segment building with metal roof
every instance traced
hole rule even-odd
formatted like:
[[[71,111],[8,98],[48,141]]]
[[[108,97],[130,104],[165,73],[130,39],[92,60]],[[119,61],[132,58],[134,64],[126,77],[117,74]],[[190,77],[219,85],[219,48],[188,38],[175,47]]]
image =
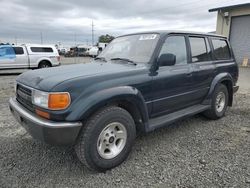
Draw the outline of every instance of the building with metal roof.
[[[210,9],[209,12],[213,12],[217,11],[217,18],[216,33],[220,35],[223,35],[229,38],[230,41],[235,54],[236,60],[239,64],[242,64],[242,62],[250,61],[250,3],[246,3],[244,4],[240,4],[215,8]],[[250,64],[250,62],[247,63]]]

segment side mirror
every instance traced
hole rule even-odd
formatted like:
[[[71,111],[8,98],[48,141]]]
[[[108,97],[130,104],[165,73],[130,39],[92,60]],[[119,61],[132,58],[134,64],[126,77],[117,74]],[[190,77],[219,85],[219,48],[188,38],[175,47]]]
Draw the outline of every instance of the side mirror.
[[[161,54],[161,55],[158,59],[159,66],[170,66],[175,65],[176,61],[176,56],[174,54],[168,53],[166,54]]]

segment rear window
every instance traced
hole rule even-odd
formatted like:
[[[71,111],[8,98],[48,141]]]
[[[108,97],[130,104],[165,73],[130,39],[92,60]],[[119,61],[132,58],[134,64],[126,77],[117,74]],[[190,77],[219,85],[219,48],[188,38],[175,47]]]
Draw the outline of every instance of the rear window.
[[[24,54],[23,48],[21,47],[13,47],[14,50],[16,55],[20,55]]]
[[[30,48],[32,52],[45,53],[49,53],[53,52],[53,49],[49,47],[32,47]]]
[[[220,39],[212,39],[212,43],[214,48],[214,54],[216,59],[221,60],[230,59],[231,57],[229,50],[228,44],[227,44],[226,40]]]
[[[200,37],[189,37],[190,44],[191,48],[192,58],[192,62],[200,62],[207,61],[211,60],[210,54],[208,52],[207,45],[205,39],[206,38]]]

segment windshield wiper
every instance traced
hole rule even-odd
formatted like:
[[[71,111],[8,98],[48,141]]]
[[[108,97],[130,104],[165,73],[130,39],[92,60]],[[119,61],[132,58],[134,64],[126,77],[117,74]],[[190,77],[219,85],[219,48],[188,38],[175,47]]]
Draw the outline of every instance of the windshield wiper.
[[[125,58],[113,58],[109,60],[118,60],[125,61],[134,65],[137,65],[135,62],[129,59]]]
[[[97,57],[93,60],[100,60],[106,62],[108,61],[103,57]]]

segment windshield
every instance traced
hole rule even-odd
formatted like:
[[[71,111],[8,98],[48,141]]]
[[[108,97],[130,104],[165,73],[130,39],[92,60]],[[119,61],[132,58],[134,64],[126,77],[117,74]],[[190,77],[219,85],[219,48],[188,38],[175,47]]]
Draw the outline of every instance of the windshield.
[[[137,63],[145,63],[149,62],[156,45],[159,38],[159,34],[140,34],[136,35],[131,35],[127,36],[119,37],[113,40],[104,50],[98,57],[98,58],[102,58],[106,60],[110,60],[118,58],[127,59],[128,59]]]

